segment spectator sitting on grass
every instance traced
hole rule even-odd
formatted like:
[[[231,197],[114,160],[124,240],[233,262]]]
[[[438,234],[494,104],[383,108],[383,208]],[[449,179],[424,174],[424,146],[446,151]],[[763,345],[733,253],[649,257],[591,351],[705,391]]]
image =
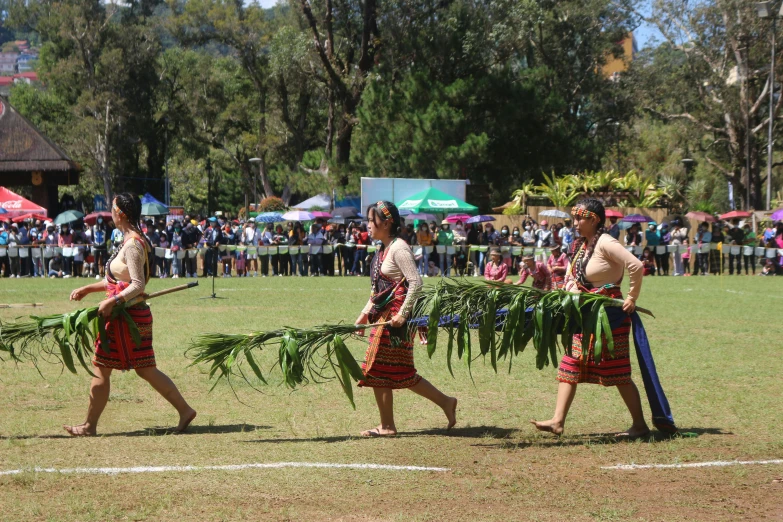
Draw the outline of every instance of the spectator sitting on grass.
[[[50,259],[48,267],[48,274],[50,278],[60,278],[64,276],[63,269],[63,259],[61,253],[56,253],[55,256]]]

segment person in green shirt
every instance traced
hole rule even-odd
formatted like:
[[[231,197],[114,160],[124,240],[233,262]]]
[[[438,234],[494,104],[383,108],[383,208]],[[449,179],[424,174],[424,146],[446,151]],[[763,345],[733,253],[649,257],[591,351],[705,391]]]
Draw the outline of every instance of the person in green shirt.
[[[450,228],[450,223],[444,219],[441,223],[441,227],[437,234],[437,245],[446,247],[452,246],[454,241],[454,235]],[[440,253],[440,261],[441,275],[443,276],[450,277],[451,259],[451,255],[446,252]]]
[[[748,275],[749,267],[749,263],[752,270],[753,275],[755,275],[755,270],[756,260],[755,249],[757,242],[757,238],[749,223],[745,223],[743,226],[744,236],[744,244],[753,247],[752,254],[749,256],[744,256],[744,266],[746,275]],[[738,268],[737,266],[739,273],[739,265]]]

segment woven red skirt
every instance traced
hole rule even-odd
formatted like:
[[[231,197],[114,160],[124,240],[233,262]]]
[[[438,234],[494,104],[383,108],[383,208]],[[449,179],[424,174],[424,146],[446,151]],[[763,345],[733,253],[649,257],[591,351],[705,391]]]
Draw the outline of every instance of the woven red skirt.
[[[595,361],[594,354],[595,339],[591,338],[586,347],[582,334],[574,334],[573,339],[572,352],[571,356],[565,354],[562,359],[558,371],[558,381],[574,384],[581,383],[599,384],[605,386],[612,386],[623,385],[632,383],[629,350],[631,320],[629,316],[611,332],[614,344],[613,355],[610,355],[606,346],[607,338],[603,333],[604,346],[600,361]],[[608,292],[613,298],[622,298],[618,290]]]
[[[108,341],[108,348],[102,345],[100,338],[96,340],[93,364],[98,367],[125,370],[156,366],[155,356],[152,343],[153,318],[148,305],[140,304],[126,309],[139,331],[142,343],[137,347],[124,318],[118,318],[107,321],[106,326]],[[127,287],[127,283],[121,281],[116,283],[107,282],[107,296],[112,297]]]
[[[409,388],[419,383],[422,379],[417,373],[414,363],[413,346],[413,330],[404,325],[400,328],[393,328],[384,325],[372,328],[369,338],[369,344],[362,368],[365,378],[358,383],[359,386],[399,389]],[[398,313],[405,299],[408,290],[401,284],[396,290],[394,299],[379,313],[371,313],[369,319],[371,323],[384,322],[389,320]]]

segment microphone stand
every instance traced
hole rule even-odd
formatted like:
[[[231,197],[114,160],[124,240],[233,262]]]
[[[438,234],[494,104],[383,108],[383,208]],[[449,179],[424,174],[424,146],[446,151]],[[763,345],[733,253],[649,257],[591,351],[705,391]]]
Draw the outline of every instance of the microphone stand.
[[[199,299],[228,299],[225,297],[217,296],[215,290],[215,278],[219,263],[215,262],[211,277],[212,281],[212,291],[211,295],[204,297]],[[218,247],[214,246],[210,247],[206,247],[212,252],[213,256],[218,255]],[[211,259],[209,268],[212,268],[212,259]],[[216,257],[213,261],[217,261]],[[205,257],[205,263],[206,261],[206,255]]]

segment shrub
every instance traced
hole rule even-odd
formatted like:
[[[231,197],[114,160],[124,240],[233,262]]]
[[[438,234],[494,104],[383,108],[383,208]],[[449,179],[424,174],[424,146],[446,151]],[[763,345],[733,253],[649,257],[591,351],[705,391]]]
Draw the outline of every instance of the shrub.
[[[267,197],[260,202],[258,206],[258,212],[265,212],[282,211],[286,209],[286,206],[280,198],[276,197]]]

